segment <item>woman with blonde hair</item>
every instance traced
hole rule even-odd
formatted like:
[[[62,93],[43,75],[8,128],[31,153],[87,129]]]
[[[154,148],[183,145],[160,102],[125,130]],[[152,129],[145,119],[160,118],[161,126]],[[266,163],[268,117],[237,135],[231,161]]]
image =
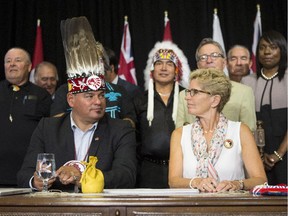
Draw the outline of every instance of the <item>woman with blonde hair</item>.
[[[172,135],[170,145],[169,176],[169,186],[172,188],[196,188],[203,192],[213,192],[243,190],[248,190],[267,181],[262,162],[253,136],[248,126],[240,122],[234,122],[227,119],[221,112],[224,106],[229,99],[231,92],[231,84],[228,78],[220,71],[211,68],[209,69],[199,69],[191,73],[190,78],[190,89],[185,90],[189,113],[196,116],[196,120],[193,124],[186,125],[175,130]]]

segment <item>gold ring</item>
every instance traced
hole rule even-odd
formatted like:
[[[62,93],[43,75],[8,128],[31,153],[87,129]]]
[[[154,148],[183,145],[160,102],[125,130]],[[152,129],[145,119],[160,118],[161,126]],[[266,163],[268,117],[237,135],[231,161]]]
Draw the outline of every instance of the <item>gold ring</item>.
[[[76,181],[77,181],[77,176],[73,175],[73,180]]]

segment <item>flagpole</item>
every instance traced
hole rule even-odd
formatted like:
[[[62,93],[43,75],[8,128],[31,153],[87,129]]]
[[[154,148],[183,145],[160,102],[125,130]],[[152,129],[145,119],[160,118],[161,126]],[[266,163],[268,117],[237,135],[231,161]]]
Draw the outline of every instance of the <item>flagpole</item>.
[[[42,30],[40,24],[41,24],[41,20],[39,19],[37,19],[36,36],[35,40],[33,56],[32,63],[32,70],[31,70],[29,78],[30,82],[35,83],[34,76],[35,68],[39,63],[43,61],[44,57],[43,56],[43,47],[42,34]]]
[[[251,73],[256,73],[256,51],[260,36],[262,35],[262,31],[261,18],[260,4],[257,4],[256,7],[257,11],[254,23],[253,44],[252,42],[252,62]]]
[[[257,11],[261,12],[260,11],[260,4],[258,4],[256,5]]]
[[[219,43],[223,50],[224,52],[224,56],[225,54],[225,46],[224,41],[220,24],[220,21],[218,15],[218,9],[216,8],[214,8],[213,23],[213,32],[212,36],[213,40]],[[229,74],[226,66],[223,71],[224,71],[224,73],[228,76]]]
[[[163,41],[171,41],[172,43],[172,37],[170,25],[170,21],[168,17],[168,11],[164,11],[164,28]]]
[[[133,84],[137,85],[137,81],[135,68],[134,63],[134,59],[132,55],[131,37],[129,28],[128,17],[126,14],[124,17],[124,26],[122,40],[120,51],[118,73],[119,77]]]

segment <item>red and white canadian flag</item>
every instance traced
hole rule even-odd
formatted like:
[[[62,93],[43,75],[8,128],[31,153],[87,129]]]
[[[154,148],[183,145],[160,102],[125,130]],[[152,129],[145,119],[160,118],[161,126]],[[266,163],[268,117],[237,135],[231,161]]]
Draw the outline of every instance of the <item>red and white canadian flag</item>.
[[[34,74],[35,68],[38,64],[42,62],[44,58],[43,55],[43,48],[42,33],[42,29],[40,23],[40,19],[38,19],[37,22],[36,38],[35,41],[33,57],[32,64],[32,71],[31,69],[29,80],[34,83],[35,82],[34,78]]]
[[[260,5],[258,3],[257,8],[257,12],[256,17],[254,23],[254,32],[253,36],[252,53],[252,70],[255,74],[256,72],[256,51],[258,42],[260,37],[261,37],[262,33],[261,15],[260,9]]]
[[[125,17],[124,24],[124,28],[122,40],[120,56],[119,60],[119,64],[118,75],[123,79],[133,84],[137,85],[136,71],[134,65],[134,59],[132,55],[131,37],[129,27],[128,21],[128,17],[126,15]]]
[[[168,12],[166,11],[163,13],[165,14],[164,21],[164,30],[163,41],[171,41],[172,43],[172,36],[170,26],[170,21],[168,17]]]

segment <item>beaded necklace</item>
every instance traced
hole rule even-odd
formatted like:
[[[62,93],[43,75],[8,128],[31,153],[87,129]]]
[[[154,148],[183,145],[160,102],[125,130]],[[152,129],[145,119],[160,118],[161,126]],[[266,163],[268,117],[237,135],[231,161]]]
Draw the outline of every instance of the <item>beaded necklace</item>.
[[[263,67],[261,70],[261,74],[263,78],[267,80],[271,80],[272,79],[278,75],[278,72],[277,72],[270,77],[267,77],[263,72]]]

